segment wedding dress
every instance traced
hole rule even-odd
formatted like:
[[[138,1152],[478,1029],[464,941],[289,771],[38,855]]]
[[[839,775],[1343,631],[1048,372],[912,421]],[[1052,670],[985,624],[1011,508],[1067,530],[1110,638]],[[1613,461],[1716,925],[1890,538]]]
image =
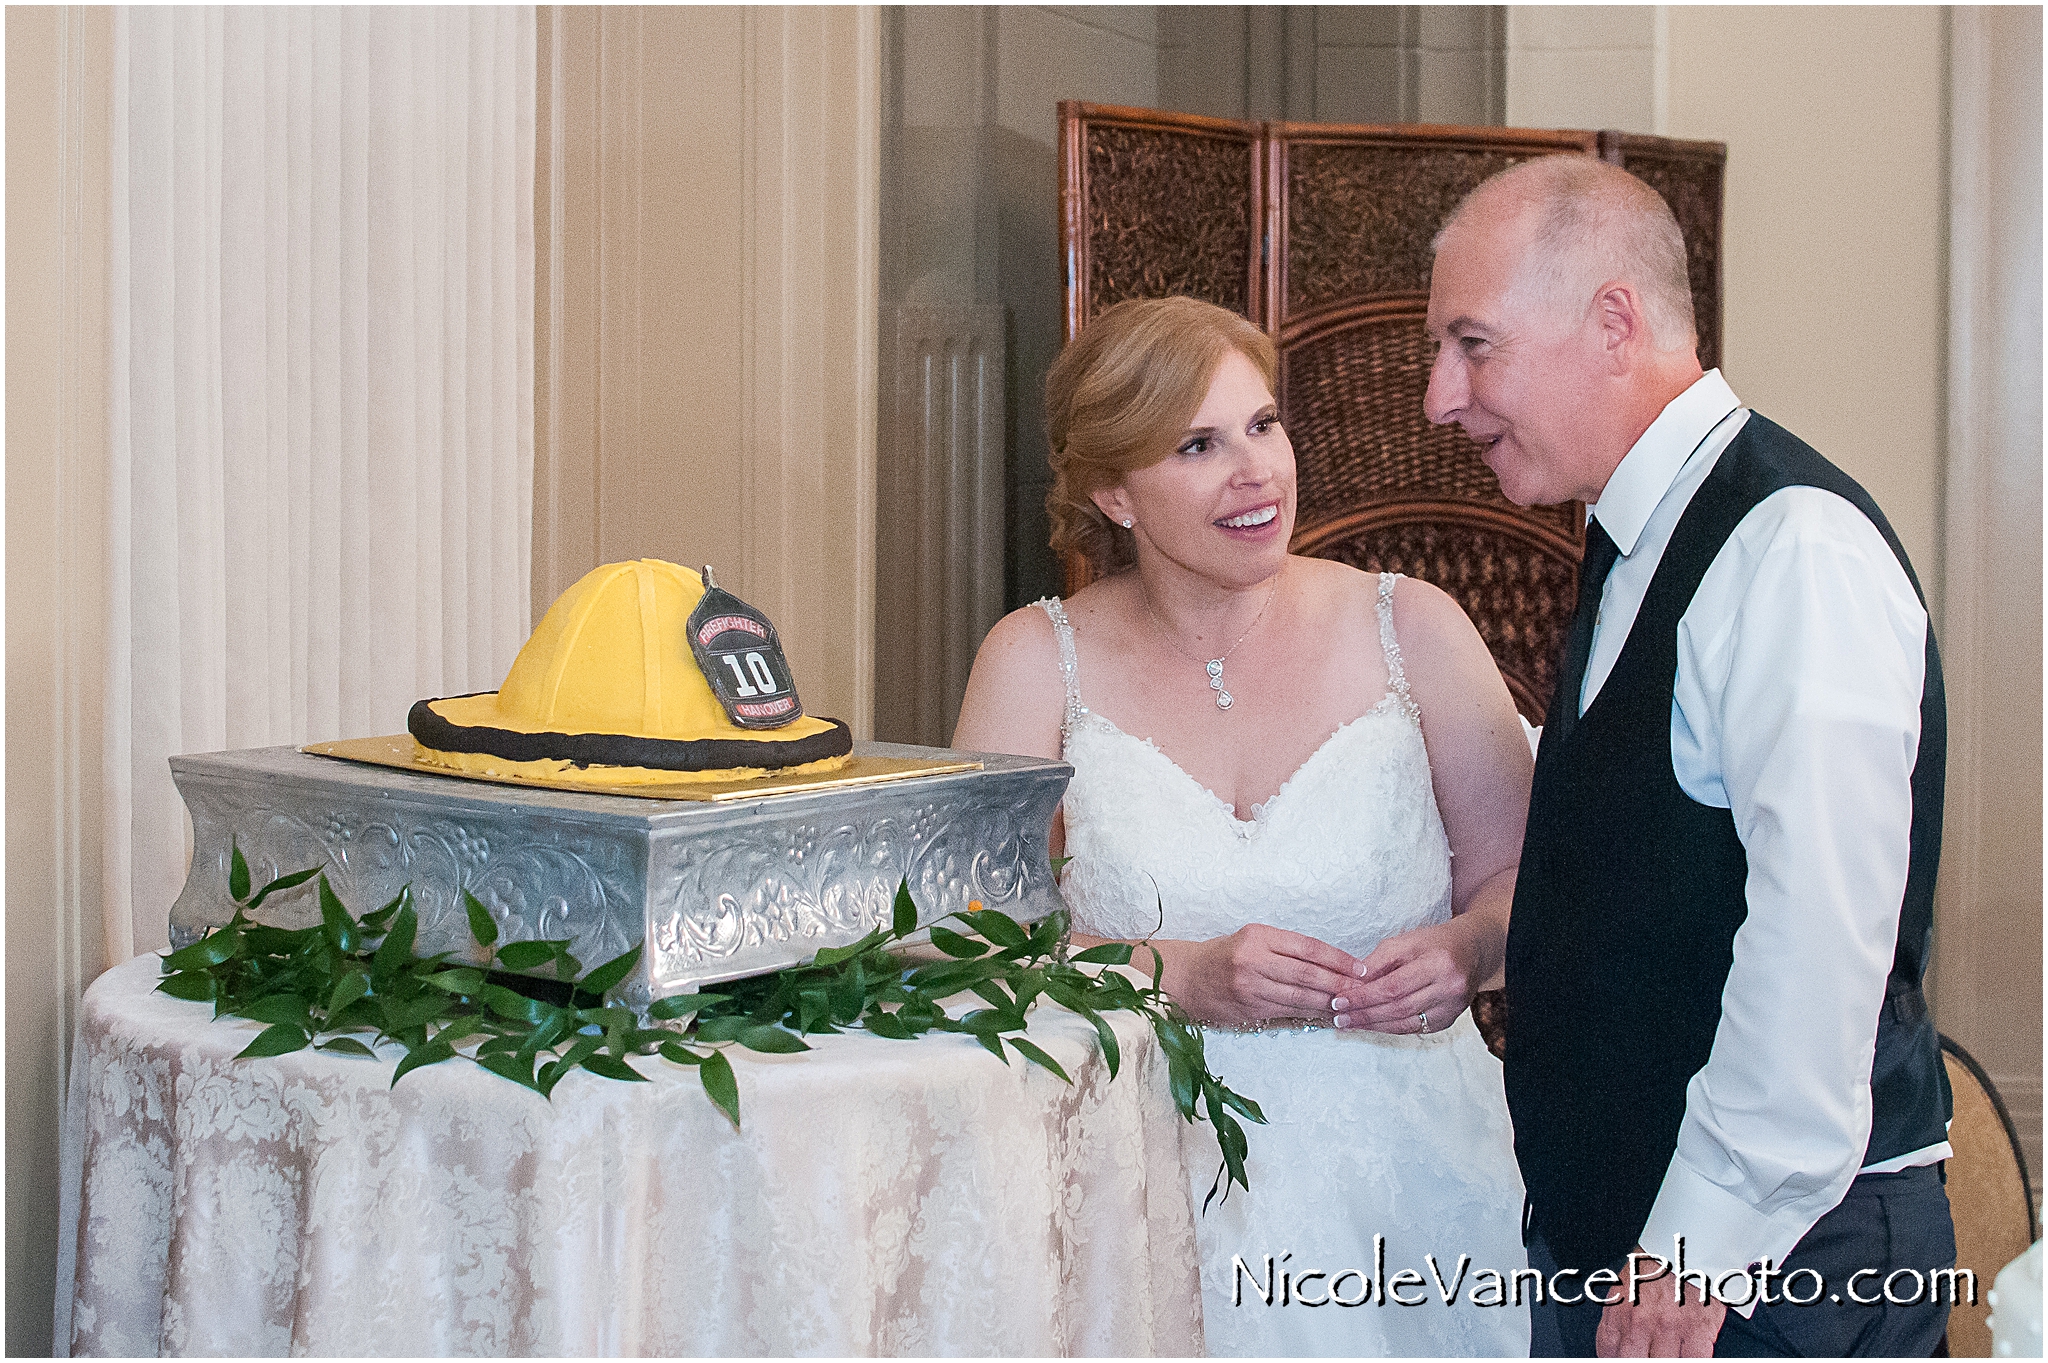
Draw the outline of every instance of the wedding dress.
[[[1527,1265],[1519,1233],[1522,1197],[1500,1071],[1466,1012],[1441,1032],[1414,1036],[1299,1026],[1253,1031],[1205,1028],[1207,1062],[1224,1083],[1260,1104],[1268,1124],[1247,1123],[1249,1195],[1237,1188],[1202,1208],[1222,1159],[1207,1122],[1183,1126],[1183,1151],[1197,1218],[1206,1344],[1213,1355],[1507,1355],[1528,1353],[1527,1305],[1514,1304],[1512,1274]],[[1058,600],[1041,601],[1057,632],[1066,691],[1063,754],[1075,771],[1064,801],[1067,855],[1063,891],[1078,931],[1111,938],[1214,939],[1255,921],[1311,935],[1362,958],[1383,938],[1450,918],[1450,852],[1434,797],[1418,709],[1409,697],[1392,622],[1393,574],[1381,575],[1377,610],[1391,687],[1380,704],[1336,730],[1248,820],[1190,776],[1148,740],[1129,735],[1083,704],[1071,629]]]

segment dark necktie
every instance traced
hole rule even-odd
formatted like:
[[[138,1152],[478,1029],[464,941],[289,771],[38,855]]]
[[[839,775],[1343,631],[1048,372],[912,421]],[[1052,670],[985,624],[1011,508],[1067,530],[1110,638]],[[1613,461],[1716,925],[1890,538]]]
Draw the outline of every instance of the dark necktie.
[[[1557,694],[1546,719],[1567,732],[1579,719],[1579,704],[1605,579],[1619,555],[1618,547],[1596,518],[1587,519],[1586,546],[1580,569],[1577,605],[1560,670]]]

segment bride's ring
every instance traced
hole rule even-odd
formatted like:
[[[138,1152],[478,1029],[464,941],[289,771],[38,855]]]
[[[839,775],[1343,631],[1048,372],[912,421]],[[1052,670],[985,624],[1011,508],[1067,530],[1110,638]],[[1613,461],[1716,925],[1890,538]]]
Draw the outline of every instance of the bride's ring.
[[[1420,1022],[1419,1034],[1426,1034],[1429,1029],[1429,1021],[1426,1011],[1418,1014],[1419,1024]]]

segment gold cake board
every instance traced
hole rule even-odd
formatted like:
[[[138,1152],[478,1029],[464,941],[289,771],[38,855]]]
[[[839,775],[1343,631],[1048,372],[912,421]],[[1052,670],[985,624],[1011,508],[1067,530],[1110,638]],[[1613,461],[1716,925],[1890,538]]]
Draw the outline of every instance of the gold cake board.
[[[762,777],[722,781],[708,780],[645,784],[611,785],[508,774],[491,776],[453,771],[419,761],[411,734],[310,743],[299,749],[305,753],[389,767],[418,774],[577,793],[605,794],[631,798],[703,802],[726,802],[777,795],[872,785],[934,775],[983,770],[983,763],[973,759],[910,758],[855,754],[842,766],[828,772],[784,775],[772,772]]]

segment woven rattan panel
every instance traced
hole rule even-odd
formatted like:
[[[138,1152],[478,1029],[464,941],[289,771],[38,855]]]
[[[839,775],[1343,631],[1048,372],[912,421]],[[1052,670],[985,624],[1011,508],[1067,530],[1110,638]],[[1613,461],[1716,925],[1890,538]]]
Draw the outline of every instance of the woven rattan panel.
[[[1703,368],[1712,369],[1719,365],[1721,272],[1720,229],[1722,214],[1725,149],[1719,144],[1602,133],[1602,158],[1617,162],[1663,194],[1680,226],[1687,246],[1689,284],[1694,300],[1699,359]]]
[[[1285,316],[1291,318],[1346,299],[1428,291],[1432,261],[1430,243],[1437,229],[1465,194],[1490,175],[1526,158],[1500,151],[1428,146],[1393,146],[1295,141],[1287,146],[1287,260]]]
[[[1297,523],[1304,534],[1324,522],[1373,503],[1410,498],[1470,500],[1508,509],[1496,479],[1478,457],[1478,446],[1454,426],[1432,427],[1422,413],[1433,349],[1422,327],[1427,295],[1413,295],[1300,337],[1283,347],[1280,404],[1296,455],[1298,488]],[[1569,505],[1513,510],[1576,541],[1579,521]]]
[[[1086,127],[1087,189],[1087,317],[1127,298],[1190,295],[1248,315],[1252,308],[1249,290],[1257,239],[1252,191],[1257,179],[1255,142],[1150,128],[1096,123]]]
[[[1466,520],[1455,507],[1419,508],[1415,519],[1387,520],[1349,530],[1334,526],[1297,535],[1296,550],[1352,565],[1368,572],[1393,571],[1433,583],[1459,602],[1490,649],[1522,714],[1540,725],[1555,685],[1559,648],[1575,606],[1577,563],[1497,512],[1485,520]]]

